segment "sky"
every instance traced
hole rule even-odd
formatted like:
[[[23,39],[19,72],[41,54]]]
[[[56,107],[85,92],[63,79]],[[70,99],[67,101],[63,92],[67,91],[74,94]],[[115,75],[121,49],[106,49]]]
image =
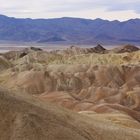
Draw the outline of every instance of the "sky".
[[[140,18],[140,0],[120,0],[122,1],[116,0],[67,0],[0,0],[0,14],[5,15],[12,17],[23,18],[50,18],[71,17],[77,17],[82,18],[93,19],[100,18],[110,20],[118,20],[122,21],[134,18]]]

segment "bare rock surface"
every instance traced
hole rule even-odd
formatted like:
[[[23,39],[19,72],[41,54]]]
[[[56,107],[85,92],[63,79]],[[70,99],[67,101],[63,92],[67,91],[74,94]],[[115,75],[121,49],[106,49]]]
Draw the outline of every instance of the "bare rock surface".
[[[126,115],[116,114],[118,115],[112,114],[106,114],[105,116],[93,114],[88,115],[84,113],[78,114],[69,111],[43,102],[28,95],[21,96],[21,95],[14,93],[9,93],[8,91],[0,90],[0,139],[5,140],[28,140],[26,139],[35,140],[57,140],[59,139],[64,140],[68,139],[69,140],[109,140],[107,139],[122,140],[126,139],[129,140],[139,140],[140,134],[140,127],[139,123],[135,121],[130,117]]]
[[[8,92],[0,89],[0,139],[5,140],[47,140],[45,139],[55,140],[64,139],[77,140],[140,140],[140,51],[132,48],[135,46],[127,46],[123,47],[123,51],[115,53],[105,49],[99,44],[96,48],[81,48],[73,46],[65,50],[61,50],[48,52],[35,48],[31,48],[16,52],[9,52],[0,56],[0,86],[13,92]]]

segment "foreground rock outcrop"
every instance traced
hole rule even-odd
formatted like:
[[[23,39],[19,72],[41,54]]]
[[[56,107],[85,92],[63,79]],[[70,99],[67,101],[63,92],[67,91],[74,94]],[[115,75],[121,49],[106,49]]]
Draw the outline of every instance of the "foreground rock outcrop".
[[[60,140],[58,139],[65,140],[109,140],[107,139],[114,140],[125,140],[123,139],[132,140],[139,140],[140,136],[140,124],[131,118],[126,115],[121,115],[115,116],[115,114],[103,116],[97,114],[85,112],[80,112],[80,115],[61,108],[56,107],[47,103],[44,103],[30,96],[26,95],[22,96],[16,93],[10,93],[4,90],[0,90],[0,139],[5,140],[23,140],[27,139],[34,140]]]

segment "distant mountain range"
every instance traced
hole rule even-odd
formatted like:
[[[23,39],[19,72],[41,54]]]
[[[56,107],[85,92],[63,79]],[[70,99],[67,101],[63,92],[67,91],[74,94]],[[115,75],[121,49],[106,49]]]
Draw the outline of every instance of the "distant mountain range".
[[[63,43],[96,44],[98,43],[107,44],[140,44],[140,19],[131,19],[127,21],[122,22],[115,20],[116,21],[111,21],[99,19],[92,20],[86,19],[75,18],[71,18],[63,17],[65,18],[47,19],[22,19],[4,16],[5,15],[0,15],[0,40],[3,41],[19,41],[28,42],[49,43]]]

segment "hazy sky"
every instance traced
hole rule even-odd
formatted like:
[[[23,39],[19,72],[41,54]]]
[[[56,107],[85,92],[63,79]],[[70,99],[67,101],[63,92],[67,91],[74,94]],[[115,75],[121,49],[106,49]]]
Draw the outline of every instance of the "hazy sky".
[[[26,17],[31,18],[42,18],[71,17],[77,17],[94,19],[96,18],[100,18],[112,20],[116,19],[121,20],[126,20],[132,18],[140,18],[140,0],[120,0],[122,1],[116,0],[67,0],[0,0],[0,14],[17,17],[26,18]]]

